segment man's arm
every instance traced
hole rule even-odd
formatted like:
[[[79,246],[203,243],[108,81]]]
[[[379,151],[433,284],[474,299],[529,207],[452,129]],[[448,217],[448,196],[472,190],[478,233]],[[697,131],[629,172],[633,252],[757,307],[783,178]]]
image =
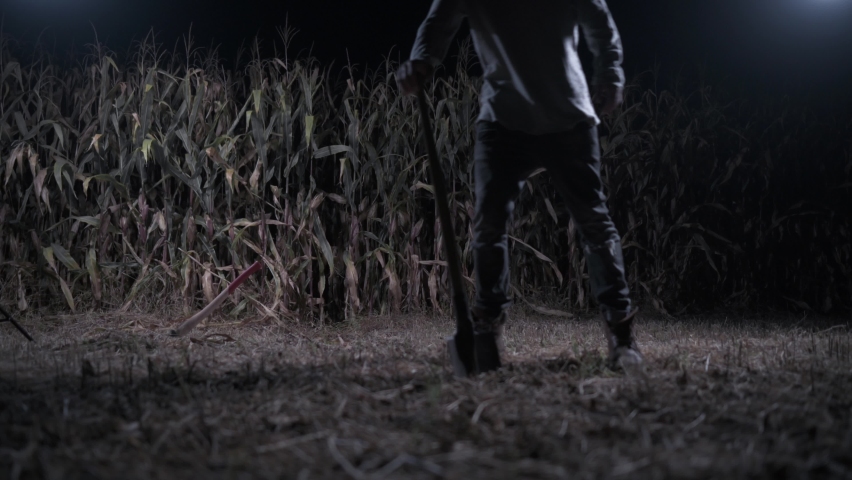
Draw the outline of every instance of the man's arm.
[[[623,50],[620,36],[614,21],[605,0],[578,0],[579,15],[578,19],[587,43],[595,58],[593,84],[598,85],[612,85],[623,89],[625,81],[623,70],[621,66],[623,59]]]
[[[604,115],[612,112],[623,102],[623,92],[625,80],[622,67],[623,53],[620,36],[605,0],[578,0],[578,20],[588,45],[595,58],[592,93],[594,105],[599,115]]]
[[[443,60],[449,48],[450,43],[458,30],[464,17],[461,4],[463,0],[434,0],[427,16],[419,28],[415,42],[411,52],[410,60],[426,62],[433,67],[438,66]]]
[[[462,0],[434,0],[429,13],[419,29],[409,60],[403,63],[397,72],[397,82],[403,94],[414,94],[421,88],[423,80],[431,74],[432,70],[442,62],[457,31],[464,16],[461,6]]]

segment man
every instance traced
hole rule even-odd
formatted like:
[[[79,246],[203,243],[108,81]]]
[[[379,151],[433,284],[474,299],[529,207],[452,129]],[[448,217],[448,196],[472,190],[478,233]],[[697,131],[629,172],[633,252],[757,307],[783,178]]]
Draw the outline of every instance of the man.
[[[620,37],[605,0],[434,0],[428,16],[419,28],[410,59],[401,66],[396,77],[403,94],[417,93],[426,77],[441,63],[463,18],[469,19],[473,42],[483,68],[483,76],[474,159],[475,186],[474,253],[476,296],[472,311],[475,336],[492,336],[498,340],[506,319],[505,309],[510,305],[507,224],[527,176],[542,166],[550,172],[581,234],[593,292],[602,310],[609,352],[608,362],[612,368],[643,362],[631,331],[636,311],[632,308],[624,270],[620,237],[610,217],[600,177],[600,154],[597,129],[599,114],[609,114],[622,103],[624,80]],[[577,51],[580,29],[595,58],[592,99]]]

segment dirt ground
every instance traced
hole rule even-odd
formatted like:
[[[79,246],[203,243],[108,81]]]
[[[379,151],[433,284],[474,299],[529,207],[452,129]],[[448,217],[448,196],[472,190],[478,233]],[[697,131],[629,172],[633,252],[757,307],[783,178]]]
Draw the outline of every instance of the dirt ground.
[[[596,318],[562,319],[515,312],[506,334],[507,368],[469,381],[453,379],[441,340],[452,328],[449,318],[416,316],[368,317],[333,326],[258,323],[240,324],[222,316],[182,339],[167,336],[173,322],[150,316],[121,314],[24,318],[38,342],[30,345],[8,324],[0,324],[0,478],[214,478],[343,478],[366,479],[419,478],[852,478],[852,330],[848,324],[769,318],[642,318],[638,336],[648,361],[646,371],[619,375],[605,370],[603,337]]]

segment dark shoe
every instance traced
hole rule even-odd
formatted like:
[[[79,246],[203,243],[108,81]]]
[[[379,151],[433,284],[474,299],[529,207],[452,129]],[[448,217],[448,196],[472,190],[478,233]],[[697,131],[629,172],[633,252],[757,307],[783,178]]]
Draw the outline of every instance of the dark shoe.
[[[473,322],[473,328],[474,334],[491,333],[493,334],[500,353],[504,353],[503,334],[504,326],[508,318],[507,312],[505,310],[496,316],[489,316],[474,308],[471,313]]]
[[[477,309],[473,309],[472,314],[473,320],[474,342],[475,359],[476,367],[475,373],[483,373],[495,370],[500,368],[502,364],[500,358],[504,348],[502,335],[504,325],[507,319],[507,313],[503,311],[495,317],[486,315]]]
[[[474,333],[474,340],[475,366],[475,374],[490,372],[501,368],[502,364],[500,357],[500,350],[498,345],[497,338],[493,332],[491,333]]]
[[[640,365],[645,361],[639,349],[632,332],[632,326],[637,310],[626,312],[620,312],[604,309],[603,313],[605,329],[608,347],[608,365],[613,371]]]

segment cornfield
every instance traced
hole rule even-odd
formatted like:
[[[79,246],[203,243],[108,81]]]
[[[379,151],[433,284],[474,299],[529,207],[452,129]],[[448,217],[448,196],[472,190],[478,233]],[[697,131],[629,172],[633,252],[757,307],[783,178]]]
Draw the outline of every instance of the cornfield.
[[[267,266],[233,302],[230,313],[250,311],[275,319],[344,318],[355,314],[446,309],[447,273],[414,99],[399,95],[392,61],[357,76],[352,69],[335,70],[309,58],[262,58],[257,53],[239,70],[227,70],[212,51],[165,52],[152,43],[143,43],[125,65],[101,45],[75,66],[61,66],[45,54],[35,53],[25,62],[15,57],[7,39],[0,44],[0,299],[23,310],[58,305],[71,310],[132,308],[144,297],[179,300],[188,310],[208,301],[253,261],[260,259]],[[842,111],[822,116],[784,100],[758,103],[729,97],[703,84],[691,92],[644,87],[640,77],[629,87],[626,104],[602,126],[603,169],[612,211],[622,234],[634,297],[669,313],[723,306],[742,307],[771,306],[829,312],[849,311],[852,306],[852,118]],[[566,310],[590,309],[590,289],[575,228],[544,173],[531,178],[517,205],[511,234],[513,281],[516,299]],[[468,74],[469,55],[461,54],[453,73],[440,75],[429,85],[437,144],[451,192],[450,201],[468,280],[471,276],[472,154],[480,80]]]

